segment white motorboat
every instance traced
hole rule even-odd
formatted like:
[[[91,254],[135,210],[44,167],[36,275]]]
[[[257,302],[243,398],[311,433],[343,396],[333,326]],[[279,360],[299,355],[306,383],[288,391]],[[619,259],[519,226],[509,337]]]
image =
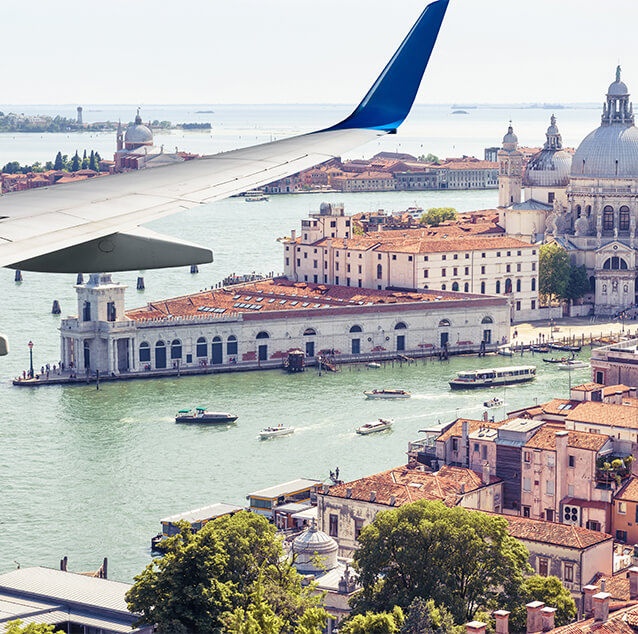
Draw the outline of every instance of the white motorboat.
[[[364,391],[364,395],[369,399],[406,399],[411,397],[411,392],[399,389],[383,389],[379,390],[375,389],[374,390]]]
[[[498,397],[495,397],[483,403],[484,407],[488,408],[499,407],[504,405],[504,401],[503,399]]]
[[[572,370],[585,368],[589,367],[589,363],[582,360],[576,359],[572,359],[556,364],[556,367],[561,370]]]
[[[356,429],[356,433],[363,435],[367,435],[373,433],[383,431],[390,429],[393,423],[393,420],[387,419],[378,419],[380,420],[371,423],[367,423],[361,426]]]
[[[457,377],[449,382],[451,389],[466,389],[490,387],[508,385],[520,383],[535,379],[536,375],[536,366],[508,366],[510,367],[492,368],[458,372]]]
[[[267,439],[282,436],[289,435],[294,433],[294,427],[287,427],[281,424],[275,426],[269,426],[265,428],[259,432],[259,437],[262,439]]]
[[[367,365],[368,368],[378,369],[382,367],[380,363],[376,362],[371,362],[367,363]]]
[[[245,193],[245,202],[261,202],[269,200],[268,196],[263,193],[262,191],[258,190],[252,190]]]
[[[513,351],[511,347],[507,346],[502,346],[504,347],[500,347],[497,349],[497,353],[502,356],[506,356],[511,357],[513,356]]]

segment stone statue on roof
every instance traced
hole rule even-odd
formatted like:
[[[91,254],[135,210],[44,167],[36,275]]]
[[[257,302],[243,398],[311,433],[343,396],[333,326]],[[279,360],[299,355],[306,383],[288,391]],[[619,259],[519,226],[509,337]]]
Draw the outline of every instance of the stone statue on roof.
[[[616,69],[616,82],[620,82],[621,78],[621,67],[619,64]]]

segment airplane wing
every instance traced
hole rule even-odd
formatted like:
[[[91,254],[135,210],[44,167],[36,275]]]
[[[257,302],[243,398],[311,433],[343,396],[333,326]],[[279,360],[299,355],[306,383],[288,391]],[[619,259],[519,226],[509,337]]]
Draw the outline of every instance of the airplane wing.
[[[184,209],[207,203],[275,181],[337,156],[382,134],[394,132],[409,113],[436,40],[449,0],[436,0],[427,6],[385,68],[354,112],[343,121],[327,129],[278,141],[204,157],[182,163],[8,194],[0,197],[0,266],[46,272],[98,272],[158,268],[210,262],[214,256],[209,249],[151,232],[140,225]]]

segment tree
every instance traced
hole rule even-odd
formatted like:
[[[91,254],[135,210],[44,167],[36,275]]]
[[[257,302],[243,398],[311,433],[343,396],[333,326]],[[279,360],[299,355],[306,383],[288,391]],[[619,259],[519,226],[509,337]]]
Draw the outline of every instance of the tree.
[[[96,153],[92,150],[90,155],[88,168],[94,171],[99,171],[99,168],[96,157]]]
[[[590,291],[590,285],[589,280],[585,266],[570,266],[569,280],[562,297],[567,300],[578,300]]]
[[[19,162],[15,161],[13,161],[8,163],[3,167],[1,171],[4,173],[9,174],[15,174],[20,172],[20,166]]]
[[[77,151],[73,157],[71,165],[71,170],[72,172],[76,172],[80,169],[81,165],[81,161]]]
[[[463,634],[465,627],[455,625],[453,617],[449,610],[443,606],[437,607],[432,599],[427,601],[417,596],[412,602],[409,607],[406,619],[401,630],[401,634]]]
[[[460,507],[449,508],[441,502],[422,500],[394,510],[379,513],[372,524],[366,527],[358,538],[361,544],[353,559],[363,589],[352,600],[354,610],[358,613],[389,610],[396,604],[406,609],[415,598],[433,599],[437,605],[443,605],[450,610],[456,623],[466,623],[481,608],[495,608],[507,597],[517,595],[523,580],[523,573],[530,571],[527,548],[508,534],[506,521],[502,518],[467,510]]]
[[[552,298],[560,298],[564,296],[569,282],[571,266],[566,250],[555,243],[542,245],[539,250],[539,292],[543,295],[551,302]]]
[[[432,208],[427,210],[427,212],[422,215],[419,223],[434,226],[438,226],[443,222],[447,220],[456,220],[456,210],[453,208],[447,207],[445,208]]]
[[[404,617],[403,612],[399,606],[395,606],[391,611],[378,613],[370,612],[357,615],[340,625],[339,630],[339,634],[398,634],[404,621]]]
[[[58,152],[55,159],[53,169],[56,170],[63,170],[65,166],[64,163],[61,152]]]
[[[547,576],[534,575],[526,579],[521,587],[519,596],[510,602],[510,631],[525,631],[526,625],[526,604],[532,601],[543,601],[547,607],[556,607],[555,620],[555,626],[560,627],[573,621],[576,617],[576,608],[575,603],[569,592],[556,576]]]
[[[435,155],[431,153],[426,154],[428,155],[420,155],[417,160],[420,162],[434,163],[438,164],[440,162],[439,158]]]
[[[151,562],[142,573],[135,578],[135,583],[127,595],[129,610],[141,613],[140,624],[158,624],[162,633],[165,629],[183,627],[185,631],[212,634],[218,631],[231,616],[235,624],[251,618],[259,623],[259,619],[267,620],[270,611],[274,614],[273,629],[281,619],[283,631],[290,631],[308,619],[307,613],[326,616],[324,610],[318,608],[321,597],[313,593],[313,586],[302,587],[301,578],[292,565],[283,555],[282,545],[273,526],[264,518],[255,514],[242,512],[231,517],[225,516],[209,522],[198,532],[193,535],[189,524],[185,523],[180,527],[180,533],[165,542],[167,551],[163,558]]]
[[[32,623],[22,627],[23,620],[22,622],[20,619],[8,622],[4,631],[5,634],[63,634],[62,630],[56,630],[53,625],[41,624],[36,624]]]

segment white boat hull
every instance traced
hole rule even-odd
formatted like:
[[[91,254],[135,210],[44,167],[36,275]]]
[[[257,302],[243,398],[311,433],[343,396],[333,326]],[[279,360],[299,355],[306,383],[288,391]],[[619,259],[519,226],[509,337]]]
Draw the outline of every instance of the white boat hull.
[[[393,422],[388,420],[383,422],[367,424],[360,427],[356,429],[356,433],[362,435],[367,435],[378,432],[386,431],[392,427]]]
[[[583,363],[571,364],[557,364],[558,369],[563,371],[576,370],[590,367],[588,363],[582,362]]]
[[[366,398],[371,399],[384,399],[388,400],[393,399],[406,399],[411,397],[411,393],[386,393],[380,392],[376,393],[372,392],[364,392]]]
[[[283,429],[276,429],[271,431],[267,430],[264,430],[259,433],[259,437],[262,439],[266,439],[283,436],[289,435],[294,433],[294,428],[285,428]]]

